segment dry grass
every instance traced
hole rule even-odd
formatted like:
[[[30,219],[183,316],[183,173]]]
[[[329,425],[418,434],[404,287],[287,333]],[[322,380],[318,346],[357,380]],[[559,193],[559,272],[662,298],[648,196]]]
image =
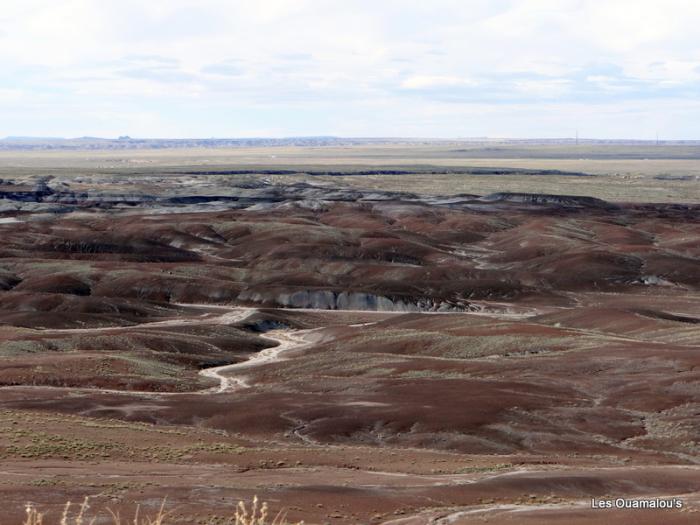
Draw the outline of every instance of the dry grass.
[[[255,496],[249,513],[247,507],[243,501],[239,501],[234,518],[235,520],[232,525],[287,525],[286,516],[286,512],[280,510],[272,520],[268,523],[268,516],[269,514],[267,502],[263,502],[260,506],[257,496]],[[303,522],[299,522],[295,525],[303,525]]]
[[[700,203],[700,151],[696,146],[559,145],[455,144],[444,145],[397,145],[317,148],[283,147],[132,150],[81,151],[0,151],[0,176],[22,181],[31,179],[38,174],[51,174],[79,188],[81,184],[72,179],[81,179],[86,187],[99,181],[118,187],[126,176],[144,189],[154,184],[150,179],[162,177],[162,170],[191,170],[206,166],[206,170],[227,169],[281,169],[349,171],[368,168],[415,170],[416,174],[404,175],[346,176],[266,175],[262,177],[281,184],[302,181],[315,183],[326,182],[333,185],[435,194],[468,193],[485,194],[501,191],[517,191],[594,196],[612,201],[649,202],[685,202]],[[475,167],[573,171],[591,174],[596,177],[500,175],[445,175],[420,173],[430,169]],[[218,175],[206,176],[187,177],[188,184],[228,179]],[[658,180],[659,176],[692,177],[688,180]],[[259,180],[260,175],[238,176],[237,181]],[[184,180],[181,175],[171,180]]]
[[[267,502],[260,503],[256,495],[249,507],[244,501],[239,501],[233,516],[228,519],[227,525],[304,525],[302,521],[294,524],[286,522],[286,512],[281,510],[271,520]],[[117,513],[108,508],[106,512],[111,518],[112,525],[168,525],[170,514],[165,511],[166,499],[162,503],[156,514],[152,516],[140,516],[140,506],[136,508],[133,518],[124,519]],[[88,513],[90,509],[89,497],[86,497],[80,505],[76,506],[74,512],[72,502],[66,502],[58,525],[94,525],[100,516],[98,513],[89,518]],[[22,525],[49,525],[50,522],[46,520],[46,513],[41,512],[32,504],[26,504],[26,517]]]

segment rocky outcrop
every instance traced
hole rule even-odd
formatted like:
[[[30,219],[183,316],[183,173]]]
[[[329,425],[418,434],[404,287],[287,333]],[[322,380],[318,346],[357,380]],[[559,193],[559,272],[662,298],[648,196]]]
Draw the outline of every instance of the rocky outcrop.
[[[0,202],[13,205],[12,210],[66,212],[87,208],[107,209],[111,208],[140,207],[145,209],[162,208],[171,211],[203,211],[235,209],[250,209],[256,211],[274,210],[280,208],[300,208],[321,212],[336,203],[361,203],[367,206],[394,204],[410,207],[417,206],[431,206],[456,210],[487,212],[501,212],[506,208],[538,213],[591,211],[617,213],[623,210],[666,216],[697,213],[699,205],[649,204],[614,204],[594,197],[532,193],[499,192],[484,196],[469,194],[447,195],[425,195],[406,192],[348,188],[302,182],[275,184],[265,181],[243,181],[212,186],[207,182],[202,186],[195,178],[199,175],[192,175],[192,184],[175,187],[164,185],[162,191],[147,192],[131,191],[136,185],[122,185],[126,191],[74,191],[67,182],[58,180],[33,182],[19,184],[9,180],[0,180]],[[120,180],[109,181],[110,185],[120,187]],[[239,170],[245,174],[251,170]],[[84,185],[80,180],[75,182]]]
[[[482,201],[491,202],[495,201],[519,203],[531,205],[555,205],[567,207],[575,207],[592,208],[609,209],[616,208],[616,206],[604,200],[593,197],[585,196],[561,195],[554,195],[534,193],[525,193],[499,192],[481,198]]]
[[[404,296],[394,296],[380,295],[364,292],[355,292],[324,290],[270,291],[248,290],[243,290],[237,299],[241,302],[249,302],[272,306],[329,310],[358,310],[381,311],[420,312],[437,312],[464,311],[470,309],[468,303],[463,304],[426,297],[416,298]]]
[[[40,183],[34,186],[25,186],[6,184],[0,186],[0,199],[4,199],[22,202],[42,202],[44,198],[52,194],[54,192],[44,183]]]

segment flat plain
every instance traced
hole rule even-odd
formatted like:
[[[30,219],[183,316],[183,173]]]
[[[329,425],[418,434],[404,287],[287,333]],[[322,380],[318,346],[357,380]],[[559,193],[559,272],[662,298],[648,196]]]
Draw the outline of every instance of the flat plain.
[[[91,495],[94,508],[109,507],[128,515],[138,505],[153,512],[167,496],[176,523],[220,523],[238,500],[257,496],[306,524],[630,523],[697,524],[700,499],[700,147],[673,145],[473,145],[456,143],[337,147],[0,152],[0,435],[2,522],[20,519],[29,500],[58,520],[64,502]],[[682,498],[682,510],[592,510],[591,498]]]

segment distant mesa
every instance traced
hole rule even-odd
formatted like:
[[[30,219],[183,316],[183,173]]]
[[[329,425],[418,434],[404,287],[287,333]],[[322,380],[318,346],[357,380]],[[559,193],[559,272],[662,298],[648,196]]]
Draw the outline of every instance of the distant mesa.
[[[103,138],[87,136],[70,138],[11,136],[0,139],[0,150],[14,149],[25,150],[145,149],[220,148],[255,147],[334,147],[400,145],[412,147],[431,146],[454,148],[449,152],[462,159],[483,157],[514,158],[530,157],[536,155],[541,158],[582,158],[581,150],[564,147],[571,143],[566,139],[461,139],[401,137],[346,137],[324,136],[211,138],[133,138],[128,135],[123,135],[116,138]],[[689,140],[681,141],[666,141],[661,147],[650,141],[628,140],[591,140],[587,142],[585,158],[623,158],[628,159],[671,158],[694,159],[700,158],[700,141]],[[534,150],[532,146],[543,146],[544,149]]]

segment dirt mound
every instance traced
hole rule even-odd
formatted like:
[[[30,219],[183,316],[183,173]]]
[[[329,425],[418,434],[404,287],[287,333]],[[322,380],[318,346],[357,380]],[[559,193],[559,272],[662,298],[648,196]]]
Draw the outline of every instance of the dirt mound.
[[[53,275],[25,279],[22,283],[15,287],[15,291],[33,292],[55,294],[65,294],[83,296],[91,295],[91,285],[87,280],[81,279],[69,274],[55,274]]]

